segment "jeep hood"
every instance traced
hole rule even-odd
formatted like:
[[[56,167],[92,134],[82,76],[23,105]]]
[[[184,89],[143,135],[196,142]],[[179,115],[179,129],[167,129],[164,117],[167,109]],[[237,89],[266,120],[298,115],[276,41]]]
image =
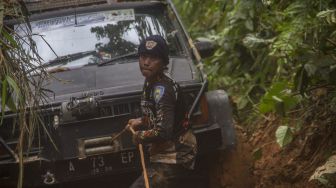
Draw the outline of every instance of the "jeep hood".
[[[100,67],[95,65],[87,66],[67,71],[55,73],[53,75],[50,79],[46,81],[46,88],[54,92],[51,96],[56,96],[51,99],[54,102],[60,102],[70,99],[70,97],[81,97],[89,95],[100,96],[105,96],[125,93],[141,91],[144,80],[144,78],[141,74],[137,60],[125,63],[118,63],[109,65],[101,66]],[[169,71],[172,77],[178,82],[189,81],[193,81],[195,72],[192,68],[190,60],[183,58],[173,58],[169,66]]]

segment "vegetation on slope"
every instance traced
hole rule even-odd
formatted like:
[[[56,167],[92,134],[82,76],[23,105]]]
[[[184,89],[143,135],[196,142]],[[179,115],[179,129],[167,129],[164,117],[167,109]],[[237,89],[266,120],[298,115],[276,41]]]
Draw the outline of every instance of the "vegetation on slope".
[[[213,57],[205,60],[207,70],[212,88],[224,88],[232,98],[236,111],[236,120],[249,129],[255,129],[250,126],[257,119],[263,119],[270,122],[276,113],[276,121],[275,140],[281,147],[286,146],[290,148],[295,145],[296,149],[301,150],[297,157],[309,158],[316,165],[321,163],[315,162],[320,160],[313,160],[319,152],[319,159],[328,159],[336,149],[334,136],[335,128],[331,123],[336,121],[334,117],[336,110],[336,9],[333,0],[280,0],[245,1],[241,0],[218,0],[214,1],[198,0],[175,1],[176,5],[193,38],[205,37],[214,41],[218,47]],[[256,154],[261,152],[260,148],[256,148]],[[312,151],[305,153],[308,148]]]

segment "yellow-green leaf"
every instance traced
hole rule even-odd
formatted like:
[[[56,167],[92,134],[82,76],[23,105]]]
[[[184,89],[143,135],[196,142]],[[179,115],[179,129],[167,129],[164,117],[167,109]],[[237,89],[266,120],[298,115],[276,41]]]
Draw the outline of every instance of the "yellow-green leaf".
[[[21,95],[21,93],[19,88],[17,84],[10,76],[6,76],[6,79],[8,83],[14,91],[18,96],[19,98]]]
[[[291,142],[293,138],[293,135],[291,129],[287,126],[279,126],[277,130],[276,131],[276,139],[277,143],[281,146],[279,147],[283,147],[285,146]]]
[[[262,156],[262,149],[261,148],[256,148],[253,152],[252,156],[253,154],[253,159],[255,160],[259,160]]]
[[[15,48],[19,48],[17,43],[14,39],[7,31],[3,30],[2,29],[2,34],[4,37],[5,38],[8,40],[10,45]]]
[[[1,87],[2,86],[1,104],[1,118],[0,125],[2,124],[5,111],[6,99],[7,101],[6,97],[7,99],[7,81],[5,80],[3,80],[2,83]]]

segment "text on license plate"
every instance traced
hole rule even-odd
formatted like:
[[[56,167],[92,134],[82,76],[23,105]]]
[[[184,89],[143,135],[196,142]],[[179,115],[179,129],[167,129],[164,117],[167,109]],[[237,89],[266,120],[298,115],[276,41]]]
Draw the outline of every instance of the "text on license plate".
[[[135,163],[136,156],[135,151],[125,151],[123,152],[118,153],[120,154],[108,155],[103,155],[93,156],[80,160],[71,160],[67,162],[68,172],[69,175],[82,174],[82,173],[86,174],[89,173],[93,175],[110,172],[111,171],[125,168],[129,168],[134,167],[136,162]]]

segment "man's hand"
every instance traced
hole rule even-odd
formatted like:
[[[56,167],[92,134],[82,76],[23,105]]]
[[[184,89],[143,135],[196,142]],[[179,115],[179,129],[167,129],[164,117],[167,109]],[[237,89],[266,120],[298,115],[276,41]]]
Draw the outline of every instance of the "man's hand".
[[[127,127],[128,129],[132,128],[133,130],[137,130],[140,126],[141,125],[143,124],[141,118],[136,118],[138,119],[130,119],[128,122]]]
[[[137,145],[143,142],[141,142],[142,140],[141,131],[135,131],[133,135],[132,136],[132,140],[135,145]]]

